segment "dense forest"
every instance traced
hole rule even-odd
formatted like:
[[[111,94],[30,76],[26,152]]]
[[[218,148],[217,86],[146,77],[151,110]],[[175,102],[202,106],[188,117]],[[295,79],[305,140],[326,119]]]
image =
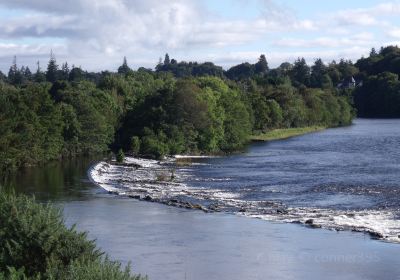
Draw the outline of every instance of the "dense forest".
[[[356,64],[356,66],[359,70],[358,76],[360,80],[363,80],[363,85],[355,90],[354,95],[354,101],[360,117],[396,118],[400,118],[400,83],[399,79],[400,71],[400,48],[391,46],[382,49],[378,52],[373,48],[368,58],[361,58]]]
[[[135,71],[129,67],[125,57],[117,72],[92,73],[64,63],[60,67],[52,53],[46,69],[42,70],[39,63],[35,72],[24,66],[19,67],[15,58],[7,75],[0,74],[0,174],[18,168],[64,157],[122,150],[129,153],[160,158],[166,155],[184,153],[225,153],[241,149],[248,142],[249,136],[278,128],[306,127],[315,125],[329,127],[349,125],[356,112],[351,106],[353,87],[336,85],[365,72],[365,85],[355,90],[358,104],[365,94],[364,86],[380,79],[388,79],[391,88],[398,77],[388,75],[366,78],[373,73],[361,67],[362,60],[354,64],[350,61],[331,62],[327,65],[319,58],[309,67],[302,57],[293,63],[284,63],[275,69],[270,69],[265,56],[261,55],[255,64],[245,63],[232,67],[226,71],[212,63],[179,62],[166,55],[164,61],[160,61],[155,70],[140,68]],[[384,56],[385,50],[377,56]]]

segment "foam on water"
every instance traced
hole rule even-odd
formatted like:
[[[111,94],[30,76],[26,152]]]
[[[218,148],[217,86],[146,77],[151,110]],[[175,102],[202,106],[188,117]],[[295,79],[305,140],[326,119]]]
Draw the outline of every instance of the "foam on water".
[[[242,199],[242,193],[229,191],[225,189],[210,188],[189,186],[182,181],[189,178],[196,181],[190,173],[190,168],[180,168],[175,165],[173,160],[159,161],[127,157],[122,165],[112,162],[100,162],[90,168],[88,172],[89,178],[96,184],[108,192],[175,206],[200,209],[206,211],[224,211],[250,217],[273,221],[308,224],[309,226],[340,230],[350,230],[370,233],[374,237],[392,242],[400,242],[400,221],[394,212],[389,210],[342,210],[311,207],[288,207],[280,201],[252,200]]]

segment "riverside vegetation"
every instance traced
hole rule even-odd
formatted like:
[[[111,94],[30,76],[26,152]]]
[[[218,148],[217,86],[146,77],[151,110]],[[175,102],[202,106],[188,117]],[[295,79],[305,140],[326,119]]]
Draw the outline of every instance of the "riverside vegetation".
[[[225,153],[241,149],[249,140],[250,136],[278,129],[316,126],[331,127],[350,124],[355,113],[352,107],[351,90],[335,88],[335,83],[359,71],[351,61],[343,61],[326,65],[319,58],[310,68],[303,59],[296,60],[294,64],[286,63],[275,69],[269,69],[266,57],[262,54],[256,64],[245,63],[235,66],[226,71],[212,63],[178,62],[166,55],[164,62],[157,64],[155,71],[143,68],[134,71],[130,69],[125,58],[117,73],[105,72],[95,73],[84,71],[78,67],[69,67],[67,63],[58,66],[55,58],[52,54],[45,72],[39,66],[34,74],[28,67],[18,67],[15,59],[7,75],[0,74],[0,173],[4,175],[11,170],[65,157],[122,150],[129,153],[159,158],[169,154],[189,153],[200,154]]]
[[[0,191],[0,279],[31,280],[49,279],[70,280],[98,279],[133,280],[142,280],[147,279],[140,276],[131,274],[129,267],[123,268],[120,263],[109,260],[96,246],[94,241],[88,240],[86,233],[76,231],[75,227],[69,228],[64,225],[61,211],[49,205],[42,205],[25,196],[17,196]]]

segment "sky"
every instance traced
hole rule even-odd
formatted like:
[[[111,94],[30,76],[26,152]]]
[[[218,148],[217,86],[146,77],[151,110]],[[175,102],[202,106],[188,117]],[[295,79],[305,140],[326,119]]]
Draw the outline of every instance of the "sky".
[[[271,68],[276,67],[285,61],[292,62],[299,57],[304,57],[310,65],[316,58],[321,58],[326,62],[343,58],[355,61],[362,56],[366,56],[373,46],[378,49],[383,46],[400,44],[400,1],[352,0],[319,1],[315,0],[65,0],[0,0],[0,70],[7,73],[15,55],[19,66],[28,65],[34,72],[37,60],[45,68],[52,50],[59,64],[68,61],[69,65],[81,66],[85,70],[93,71],[108,70],[115,71],[126,55],[129,66],[135,69],[141,66],[153,68],[165,53],[179,61],[210,61],[227,68],[243,62],[255,63],[261,54],[265,54]]]

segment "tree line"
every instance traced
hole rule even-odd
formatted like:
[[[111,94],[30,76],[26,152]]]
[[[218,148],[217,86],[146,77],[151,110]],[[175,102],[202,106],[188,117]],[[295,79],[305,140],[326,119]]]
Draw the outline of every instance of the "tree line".
[[[178,62],[168,56],[156,66],[155,70],[140,68],[135,71],[129,68],[126,57],[116,73],[106,71],[97,73],[88,72],[74,66],[70,68],[66,62],[60,67],[52,53],[45,72],[38,66],[35,73],[31,73],[28,67],[18,67],[15,59],[7,76],[0,74],[0,172],[4,173],[22,166],[29,166],[50,160],[79,155],[122,150],[134,154],[160,158],[166,155],[184,153],[225,153],[241,149],[248,141],[250,135],[268,131],[277,128],[286,128],[318,125],[330,127],[350,124],[354,115],[349,91],[335,88],[335,83],[349,75],[353,75],[356,67],[348,60],[326,65],[319,59],[310,67],[300,58],[293,64],[286,63],[275,69],[269,69],[266,57],[262,54],[256,64],[241,64],[226,71],[212,63]]]
[[[400,49],[396,46],[388,46],[390,47],[381,48],[378,52],[374,49],[371,50],[369,57],[360,59],[356,64],[356,65],[359,70],[359,79],[363,80],[363,85],[355,90],[354,95],[354,101],[360,117],[396,118],[400,118],[400,83],[399,79],[400,71]]]

